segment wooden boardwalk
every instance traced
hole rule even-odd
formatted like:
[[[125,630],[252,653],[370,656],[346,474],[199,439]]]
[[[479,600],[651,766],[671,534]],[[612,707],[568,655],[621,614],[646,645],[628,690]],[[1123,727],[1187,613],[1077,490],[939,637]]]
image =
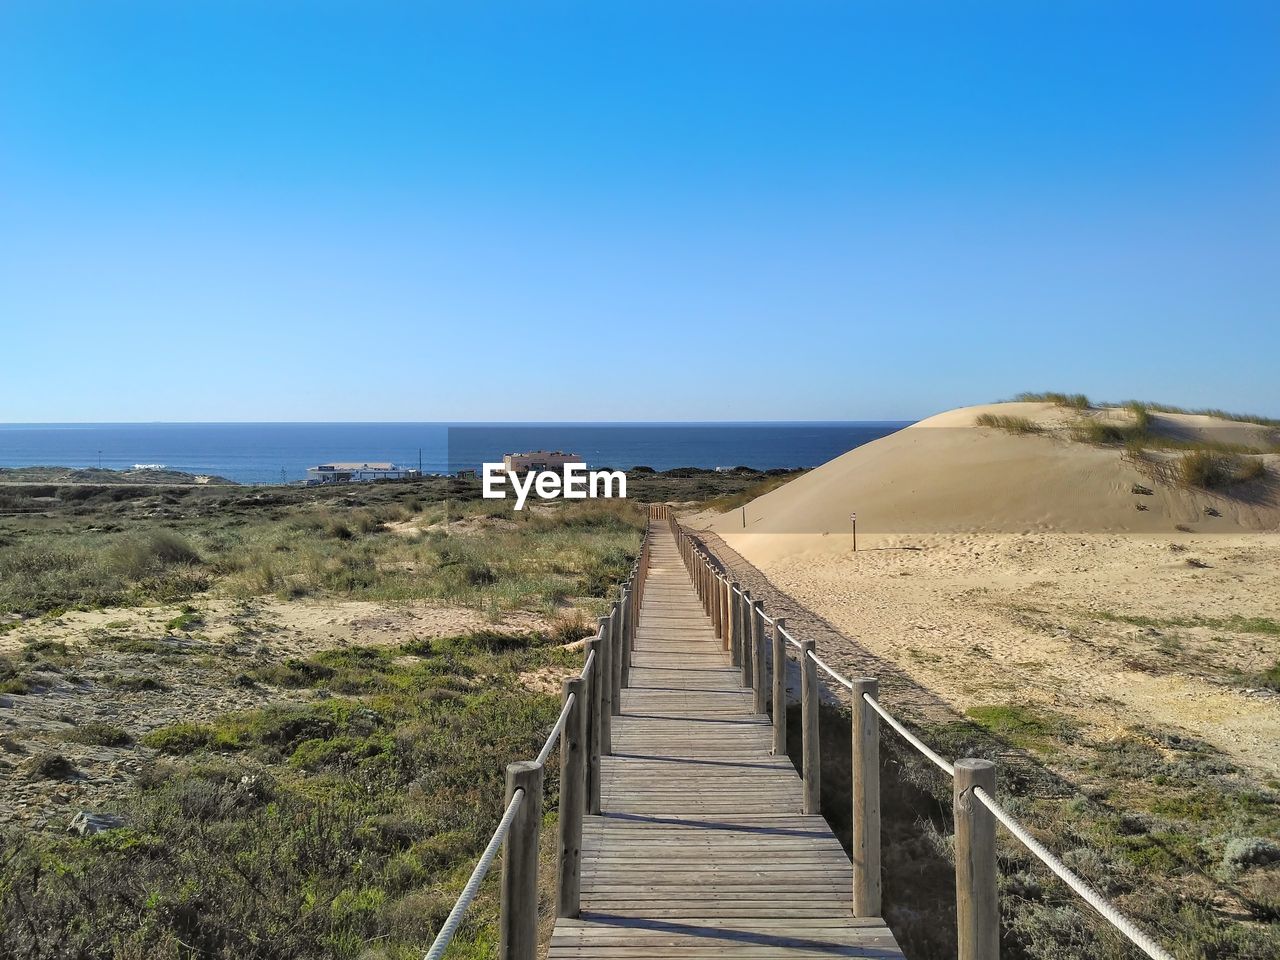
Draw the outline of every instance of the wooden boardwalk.
[[[856,919],[851,912],[851,866],[822,816],[802,814],[802,783],[789,758],[772,756],[772,728],[768,716],[753,712],[752,698],[703,612],[666,523],[651,522],[651,562],[636,631],[629,687],[622,692],[621,715],[613,717],[612,755],[601,757],[601,815],[585,817],[582,842],[580,918],[556,921],[549,958],[705,958],[826,957],[902,958],[901,952],[881,919]]]

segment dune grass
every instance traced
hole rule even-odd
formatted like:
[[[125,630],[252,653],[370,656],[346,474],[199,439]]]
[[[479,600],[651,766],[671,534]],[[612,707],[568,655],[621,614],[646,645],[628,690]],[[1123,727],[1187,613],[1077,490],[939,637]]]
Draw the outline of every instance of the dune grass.
[[[1031,419],[1024,417],[985,413],[977,416],[974,423],[979,426],[1001,429],[1014,434],[1037,434],[1043,432],[1041,426]]]
[[[1044,402],[1075,410],[1085,410],[1090,409],[1091,404],[1086,394],[1046,391],[1044,392],[1023,392],[1016,395],[1014,400],[1020,402]]]

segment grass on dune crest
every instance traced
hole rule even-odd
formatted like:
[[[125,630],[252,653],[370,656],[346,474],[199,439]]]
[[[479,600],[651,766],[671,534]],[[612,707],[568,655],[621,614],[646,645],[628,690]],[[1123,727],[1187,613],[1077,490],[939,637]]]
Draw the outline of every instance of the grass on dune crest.
[[[1150,412],[1202,416],[1224,420],[1280,428],[1280,418],[1265,416],[1257,414],[1232,412],[1217,408],[1190,408],[1169,404],[1149,401],[1131,400],[1116,402],[1092,402],[1086,394],[1048,391],[1018,393],[1013,399],[1018,402],[1045,402],[1080,411],[1113,407],[1140,408]]]
[[[1235,439],[1180,436],[1160,427],[1155,415],[1162,413],[1203,415],[1240,423],[1280,427],[1280,420],[1251,414],[1236,414],[1214,409],[1196,410],[1140,401],[1127,401],[1122,404],[1093,405],[1084,394],[1043,393],[1020,393],[1015,399],[1020,401],[1051,402],[1080,414],[1069,427],[1070,438],[1078,442],[1106,446],[1122,446],[1135,461],[1150,460],[1153,451],[1173,456],[1166,476],[1188,487],[1211,490],[1228,490],[1238,485],[1265,479],[1269,473],[1261,455],[1280,452],[1280,438],[1269,443],[1243,442]],[[976,425],[1000,428],[1015,434],[1043,433],[1045,428],[1028,418],[987,413],[976,417]],[[1104,413],[1117,407],[1126,414],[1123,420],[1112,419]]]
[[[1026,417],[1012,416],[985,413],[978,416],[975,421],[976,425],[1001,429],[1014,434],[1032,434],[1041,433],[1043,428],[1034,421]]]

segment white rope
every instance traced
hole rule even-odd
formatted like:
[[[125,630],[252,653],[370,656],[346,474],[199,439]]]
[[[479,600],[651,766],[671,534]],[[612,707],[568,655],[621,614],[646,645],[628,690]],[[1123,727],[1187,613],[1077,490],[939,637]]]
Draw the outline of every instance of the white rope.
[[[543,766],[546,762],[555,746],[563,730],[572,707],[576,700],[576,694],[571,694],[566,699],[558,718],[535,761],[538,765]]]
[[[1173,960],[1172,955],[1156,943],[1115,907],[1066,866],[999,805],[982,787],[974,786],[973,793],[1003,825],[1072,890],[1092,906],[1095,910],[1149,957],[1155,960]]]
[[[492,837],[445,922],[426,955],[424,960],[439,960],[447,949],[464,915],[474,900],[484,879],[508,833],[525,795],[525,791],[521,788],[515,791],[507,808]]]
[[[588,656],[585,662],[583,670],[581,671],[580,678],[585,681],[588,678],[593,667],[596,656],[596,651],[593,649]]]
[[[864,693],[863,698],[887,723],[920,752],[950,776],[954,777],[954,766],[934,751],[912,733],[887,711],[873,698]]]
[[[801,647],[800,642],[795,638],[784,628],[782,628],[781,633],[786,640],[798,649]]]
[[[853,682],[842,676],[827,664],[814,653],[810,650],[809,655],[818,667],[825,671],[829,676],[843,686],[851,690],[853,689]]]

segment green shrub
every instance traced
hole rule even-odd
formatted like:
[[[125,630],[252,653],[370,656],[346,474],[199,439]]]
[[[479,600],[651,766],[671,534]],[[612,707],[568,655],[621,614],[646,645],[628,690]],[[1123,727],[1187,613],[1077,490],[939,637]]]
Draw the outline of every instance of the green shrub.
[[[178,756],[183,756],[201,750],[219,747],[231,747],[239,745],[233,739],[226,736],[210,725],[190,722],[185,722],[157,729],[145,735],[142,739],[142,743],[162,753]]]
[[[126,746],[133,740],[124,729],[116,725],[100,722],[89,722],[75,726],[65,734],[65,739],[73,742],[90,745],[109,746]]]

